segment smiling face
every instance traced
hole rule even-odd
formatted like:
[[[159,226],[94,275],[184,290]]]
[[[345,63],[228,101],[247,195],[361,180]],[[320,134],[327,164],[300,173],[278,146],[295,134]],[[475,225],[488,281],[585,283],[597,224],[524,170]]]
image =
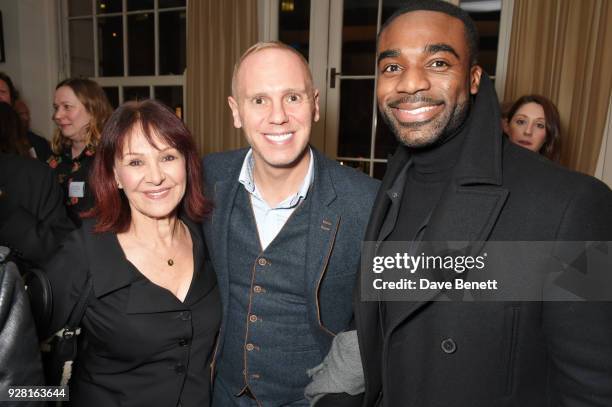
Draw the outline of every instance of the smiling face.
[[[377,97],[379,108],[385,120],[401,143],[411,147],[423,147],[435,143],[443,134],[452,132],[462,124],[469,110],[469,96],[478,92],[482,69],[476,65],[470,67],[469,52],[463,24],[461,20],[440,12],[426,11],[413,11],[399,16],[381,33],[378,43],[378,68]]]
[[[539,152],[546,141],[546,120],[543,107],[539,104],[534,102],[530,102],[523,105],[518,109],[509,122],[504,125],[504,129],[508,135],[511,141],[528,149],[535,152]]]
[[[114,170],[116,183],[124,192],[129,202],[132,217],[135,221],[140,217],[145,216],[149,218],[160,219],[166,218],[174,214],[176,209],[185,195],[187,179],[185,158],[180,152],[166,144],[159,136],[153,136],[154,145],[149,144],[140,125],[136,125],[127,137],[120,156],[115,158]]]
[[[83,104],[78,98],[72,89],[68,86],[61,86],[55,91],[54,102],[53,104],[55,112],[53,118],[63,136],[74,142],[86,140],[86,137],[92,117]]]
[[[306,153],[313,121],[319,119],[318,91],[312,88],[308,73],[308,68],[298,56],[287,50],[279,48],[265,48],[247,56],[242,62],[236,78],[236,94],[228,99],[233,116],[235,128],[243,128],[245,136],[253,151],[256,167],[272,169],[285,168],[294,168],[308,160]]]

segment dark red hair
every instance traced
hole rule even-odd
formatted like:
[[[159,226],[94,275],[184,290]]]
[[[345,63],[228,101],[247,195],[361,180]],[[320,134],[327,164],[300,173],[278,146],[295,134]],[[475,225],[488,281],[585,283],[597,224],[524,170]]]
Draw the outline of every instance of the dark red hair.
[[[123,104],[113,112],[103,129],[101,139],[97,147],[94,162],[89,181],[96,203],[93,209],[82,215],[86,217],[97,217],[95,231],[121,233],[127,230],[131,221],[131,212],[127,198],[117,185],[114,174],[115,159],[121,157],[127,138],[136,126],[141,127],[145,137],[150,144],[155,146],[154,136],[158,137],[168,145],[176,149],[184,156],[186,164],[187,184],[184,196],[178,208],[193,221],[199,222],[211,211],[211,204],[204,196],[200,161],[193,138],[181,120],[163,104],[154,100],[146,100],[139,102],[132,101]]]

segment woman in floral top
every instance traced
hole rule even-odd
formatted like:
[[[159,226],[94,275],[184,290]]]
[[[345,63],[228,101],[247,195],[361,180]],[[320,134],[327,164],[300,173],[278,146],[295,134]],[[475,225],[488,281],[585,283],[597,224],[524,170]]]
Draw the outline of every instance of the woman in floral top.
[[[70,216],[77,226],[81,224],[79,214],[93,207],[94,201],[88,186],[88,177],[102,129],[112,110],[103,90],[96,82],[88,79],[73,78],[62,81],[57,85],[54,98],[54,112],[53,119],[58,127],[53,137],[52,144],[53,153],[47,162],[54,170],[60,183],[64,189],[66,204]]]

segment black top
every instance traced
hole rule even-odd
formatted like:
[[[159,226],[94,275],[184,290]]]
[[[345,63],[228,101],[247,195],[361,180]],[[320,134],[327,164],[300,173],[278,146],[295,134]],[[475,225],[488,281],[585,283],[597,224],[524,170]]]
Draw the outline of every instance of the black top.
[[[215,275],[198,227],[186,221],[193,241],[194,271],[192,283],[183,303],[167,290],[151,282],[126,259],[115,233],[92,233],[93,220],[87,218],[83,223],[83,228],[72,233],[46,269],[52,285],[54,300],[52,331],[57,331],[66,323],[69,314],[86,284],[87,276],[91,275],[94,292],[81,325],[85,344],[79,350],[71,381],[71,401],[73,406],[178,406],[208,406],[210,401],[210,365],[220,320],[220,301]]]
[[[63,186],[65,201],[69,215],[73,222],[79,227],[82,222],[78,213],[91,209],[94,205],[94,199],[88,184],[88,180],[94,158],[95,148],[91,146],[87,146],[77,157],[72,157],[71,149],[68,145],[60,155],[51,155],[47,161],[50,167],[54,169],[58,182]]]
[[[404,241],[418,240],[429,216],[435,208],[444,189],[452,177],[452,171],[460,154],[463,141],[465,137],[460,127],[456,132],[448,136],[444,136],[434,145],[427,148],[410,148],[411,160],[401,198],[399,214],[394,228],[388,240]]]

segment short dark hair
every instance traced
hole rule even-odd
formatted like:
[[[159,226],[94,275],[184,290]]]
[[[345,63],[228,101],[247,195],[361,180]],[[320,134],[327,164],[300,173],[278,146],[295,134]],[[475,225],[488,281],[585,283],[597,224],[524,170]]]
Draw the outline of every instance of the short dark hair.
[[[542,95],[534,94],[529,94],[521,97],[513,103],[507,115],[507,120],[509,124],[513,117],[522,106],[529,103],[535,103],[541,106],[544,112],[545,120],[546,135],[545,142],[538,152],[553,161],[558,161],[560,157],[560,145],[561,131],[560,116],[557,108],[552,101]]]
[[[388,18],[382,26],[378,36],[378,38],[393,21],[398,17],[409,12],[420,11],[431,11],[443,13],[461,20],[464,26],[465,35],[465,39],[468,46],[470,64],[474,65],[478,63],[478,49],[479,39],[478,32],[473,20],[466,11],[448,2],[439,0],[407,0],[402,8],[398,10]]]
[[[15,103],[15,102],[19,97],[19,93],[15,87],[10,77],[6,73],[2,72],[0,72],[0,80],[4,81],[7,85],[9,89],[9,93],[11,100],[11,105]]]
[[[154,100],[145,100],[139,102],[133,101],[127,102],[117,108],[107,121],[97,148],[89,182],[96,202],[93,209],[85,213],[82,217],[97,217],[95,231],[121,233],[127,230],[131,221],[131,212],[127,198],[118,188],[114,173],[115,158],[121,156],[127,138],[136,126],[141,127],[144,135],[148,142],[155,146],[153,136],[158,137],[170,146],[177,149],[185,158],[187,179],[186,191],[179,207],[192,221],[200,222],[211,209],[211,204],[204,196],[200,161],[193,138],[181,120],[163,104]]]

